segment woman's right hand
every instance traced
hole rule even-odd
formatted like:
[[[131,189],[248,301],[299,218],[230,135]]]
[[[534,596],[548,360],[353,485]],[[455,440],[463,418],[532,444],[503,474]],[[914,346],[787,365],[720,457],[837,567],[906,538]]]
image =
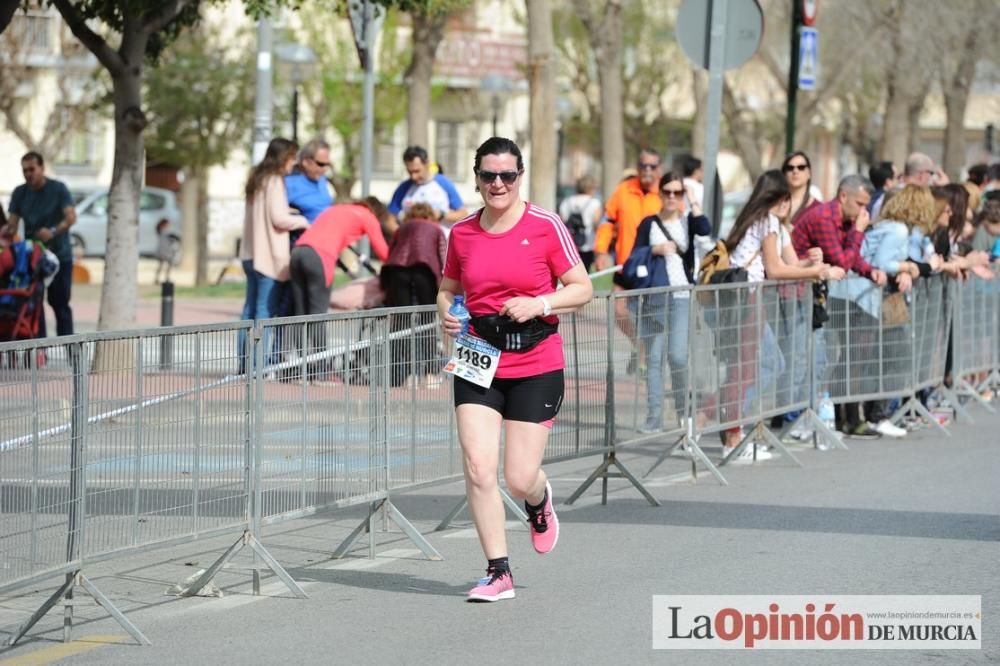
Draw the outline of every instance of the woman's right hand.
[[[453,338],[459,337],[461,330],[461,324],[455,316],[446,311],[441,314],[442,327],[445,334]]]
[[[824,265],[823,270],[820,276],[822,279],[832,281],[840,281],[847,275],[844,269],[838,266],[828,265]]]
[[[668,240],[654,247],[655,253],[665,256],[679,253],[676,243]]]

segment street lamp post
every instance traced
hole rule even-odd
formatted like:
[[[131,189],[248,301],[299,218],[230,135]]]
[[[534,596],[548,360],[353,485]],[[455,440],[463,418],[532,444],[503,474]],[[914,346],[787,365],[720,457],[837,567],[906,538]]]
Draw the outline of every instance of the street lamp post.
[[[306,45],[295,43],[288,43],[280,46],[276,49],[277,57],[284,63],[290,65],[289,78],[292,83],[292,104],[291,113],[292,139],[298,144],[299,87],[308,80],[311,67],[316,61],[315,53]]]
[[[489,95],[492,112],[492,136],[498,136],[498,124],[500,111],[503,103],[502,95],[510,91],[512,88],[510,81],[504,77],[496,74],[490,74],[482,79],[480,86],[482,92]]]

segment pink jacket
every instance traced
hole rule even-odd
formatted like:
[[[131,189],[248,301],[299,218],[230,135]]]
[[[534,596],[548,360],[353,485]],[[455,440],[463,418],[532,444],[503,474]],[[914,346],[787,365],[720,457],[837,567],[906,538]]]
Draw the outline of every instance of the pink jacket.
[[[290,277],[290,246],[289,231],[305,228],[309,226],[308,221],[303,216],[291,213],[288,202],[283,178],[276,175],[266,177],[263,185],[253,197],[246,202],[245,210],[243,240],[241,250],[241,259],[252,260],[254,270],[268,277],[281,281],[287,281]]]

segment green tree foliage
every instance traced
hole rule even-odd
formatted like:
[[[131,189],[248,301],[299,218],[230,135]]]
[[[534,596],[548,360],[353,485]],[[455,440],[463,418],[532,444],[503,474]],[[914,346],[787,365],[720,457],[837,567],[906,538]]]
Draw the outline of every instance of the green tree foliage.
[[[219,31],[201,28],[184,31],[176,42],[163,52],[155,67],[149,68],[146,84],[147,124],[146,133],[146,148],[150,158],[180,167],[209,167],[225,163],[234,149],[242,146],[252,122],[254,70],[253,60],[246,57],[246,49],[227,48],[220,38]],[[244,47],[250,43],[244,35],[238,39]]]
[[[639,146],[650,146],[667,151],[686,148],[690,140],[690,122],[682,118],[676,109],[668,109],[663,102],[665,92],[685,78],[689,65],[674,40],[672,19],[669,5],[661,0],[641,0],[622,4],[622,26],[625,140],[632,157]],[[554,4],[553,28],[560,59],[561,74],[569,80],[575,103],[584,102],[567,125],[567,143],[600,154],[600,100],[597,85],[597,65],[588,32],[572,2],[561,0]]]
[[[347,198],[360,170],[361,140],[360,130],[363,120],[362,74],[352,37],[338,14],[324,8],[313,6],[302,9],[300,13],[306,40],[316,52],[318,77],[305,85],[305,96],[313,112],[313,129],[317,135],[333,132],[342,149],[341,160],[336,166],[331,179],[339,198]],[[402,74],[408,64],[408,53],[395,37],[401,13],[390,8],[383,25],[375,87],[374,128],[376,145],[390,140],[395,127],[406,117],[407,104],[406,89],[402,81]]]
[[[219,30],[205,26],[184,31],[177,40],[163,51],[155,66],[149,69],[146,81],[147,126],[145,134],[148,159],[184,169],[195,180],[197,188],[197,223],[194,227],[196,243],[185,237],[185,246],[195,250],[196,284],[207,283],[208,233],[207,169],[228,161],[233,150],[244,146],[253,119],[254,63],[245,56],[250,39],[244,34],[228,39]]]

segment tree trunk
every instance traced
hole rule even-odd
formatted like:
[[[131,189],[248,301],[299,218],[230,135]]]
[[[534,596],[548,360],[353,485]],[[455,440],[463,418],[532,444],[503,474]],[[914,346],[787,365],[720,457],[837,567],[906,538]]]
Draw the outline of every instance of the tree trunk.
[[[181,250],[182,258],[180,269],[185,272],[194,275],[197,269],[198,253],[197,237],[198,233],[198,191],[200,187],[197,172],[193,169],[189,168],[184,171],[186,176],[181,184],[181,189],[179,194],[182,220],[180,233],[182,241],[182,246]]]
[[[971,25],[955,74],[942,72],[941,83],[946,109],[946,123],[944,143],[943,169],[953,182],[960,182],[961,173],[966,161],[965,132],[965,115],[971,86],[975,73],[976,61],[981,55],[978,47],[983,40],[978,39],[982,29]]]
[[[349,177],[334,176],[330,181],[334,188],[336,201],[341,203],[350,201],[352,197],[351,193],[354,185],[357,181],[357,177],[353,175]]]
[[[113,79],[113,95],[115,119],[115,151],[109,202],[109,214],[103,285],[99,311],[98,330],[113,330],[130,328],[135,323],[138,257],[137,251],[139,202],[144,164],[144,152],[143,131],[145,120],[141,107],[141,86],[144,54],[147,38],[143,33],[130,35],[126,32],[119,52],[126,65]]]
[[[736,145],[737,150],[753,184],[763,172],[761,151],[756,139],[757,133],[751,125],[745,121],[728,81],[723,77],[722,113],[726,120],[730,134]]]
[[[894,57],[892,62],[886,63],[887,78],[886,83],[887,94],[882,133],[879,150],[880,158],[889,161],[901,168],[908,156],[913,135],[910,121],[916,96],[915,88],[921,85],[911,69],[911,52],[914,47],[909,44],[911,37],[907,32],[910,13],[906,11],[907,3],[897,0],[888,9],[888,23],[893,26],[890,36],[891,51]]]
[[[623,90],[621,53],[622,49],[622,24],[621,13],[622,9],[620,0],[611,0],[607,5],[603,20],[602,30],[597,34],[591,33],[591,38],[597,41],[600,46],[595,49],[598,60],[598,71],[600,87],[601,119],[601,143],[603,167],[602,178],[603,191],[608,195],[615,190],[621,178],[625,165]]]
[[[924,100],[928,91],[928,87],[926,85],[920,92],[910,98],[910,102],[907,111],[907,131],[906,156],[915,151],[920,150],[921,136],[920,117],[924,104]]]
[[[208,178],[207,169],[202,167],[194,170],[196,182],[197,199],[196,246],[196,259],[195,282],[196,286],[204,286],[209,284],[208,270],[209,256],[208,238],[210,217],[209,215]]]
[[[899,167],[904,164],[908,154],[909,134],[909,100],[904,100],[903,95],[899,93],[898,81],[892,81],[888,86],[888,94],[879,151],[881,159],[890,161]]]
[[[531,162],[529,170],[531,200],[544,208],[551,210],[555,209],[556,171],[556,134],[553,129],[555,123],[554,100],[554,79],[555,69],[551,6],[549,0],[526,0],[529,44],[528,63],[528,74],[530,90],[530,128]]]
[[[428,131],[431,97],[431,84],[437,49],[443,37],[447,14],[428,14],[424,12],[411,12],[413,34],[411,63],[404,76],[407,87],[408,98],[407,117],[408,145],[417,145],[428,148],[429,135]]]
[[[700,159],[704,159],[706,124],[708,87],[707,76],[707,71],[699,67],[694,67],[692,71],[692,77],[693,97],[695,105],[695,115],[693,121],[691,142],[692,154]]]

